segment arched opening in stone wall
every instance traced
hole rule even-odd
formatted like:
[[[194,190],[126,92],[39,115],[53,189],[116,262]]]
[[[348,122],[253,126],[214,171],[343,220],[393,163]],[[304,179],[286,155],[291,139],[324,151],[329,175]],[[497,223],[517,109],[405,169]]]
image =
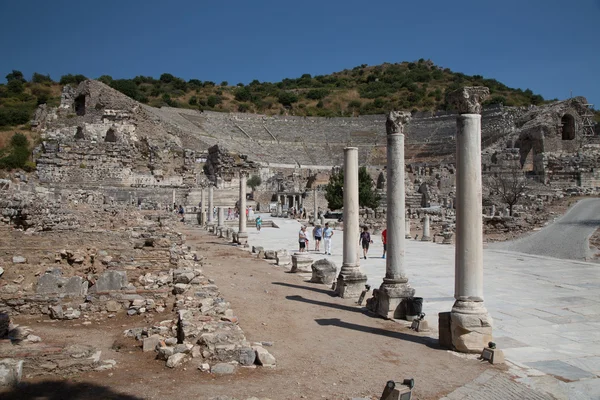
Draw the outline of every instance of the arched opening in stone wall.
[[[74,139],[76,140],[80,140],[85,139],[83,132],[83,128],[81,127],[77,127],[77,130]]]
[[[104,142],[117,142],[117,137],[115,131],[112,129],[114,128],[109,128],[106,134]]]
[[[80,95],[75,98],[74,103],[75,111],[76,115],[80,116],[84,116],[85,114],[85,104],[86,100],[85,99],[85,95]]]
[[[569,114],[565,114],[562,118],[561,120],[562,130],[562,140],[571,140],[575,139],[575,120],[573,116]]]

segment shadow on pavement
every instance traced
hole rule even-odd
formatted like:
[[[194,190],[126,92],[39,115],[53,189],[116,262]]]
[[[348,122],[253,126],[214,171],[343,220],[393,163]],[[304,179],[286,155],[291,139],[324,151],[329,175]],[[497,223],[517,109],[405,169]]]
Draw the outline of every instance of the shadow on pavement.
[[[272,284],[282,286],[307,290],[325,294],[329,295],[331,297],[336,297],[336,295],[334,291],[330,289],[323,289],[315,287],[292,284],[283,282],[272,282]]]
[[[72,383],[61,381],[43,381],[34,383],[21,383],[10,391],[0,392],[0,397],[4,400],[37,400],[39,399],[50,400],[144,400],[142,398],[124,394],[118,393],[107,387],[89,383]]]
[[[395,331],[390,331],[378,328],[374,328],[357,324],[345,322],[337,318],[331,318],[329,319],[316,319],[315,322],[322,326],[336,326],[342,328],[354,330],[361,332],[384,336],[396,339],[422,344],[433,349],[441,349],[437,340],[429,337],[417,336]]]
[[[286,299],[295,301],[304,302],[310,304],[339,309],[339,310],[355,312],[367,315],[370,315],[366,309],[361,307],[355,307],[344,305],[324,302],[316,300],[308,299],[298,295],[291,295],[286,297]]]
[[[577,221],[563,222],[557,221],[556,224],[559,225],[569,225],[584,226],[595,227],[600,226],[600,220],[596,219],[592,220],[587,220]]]

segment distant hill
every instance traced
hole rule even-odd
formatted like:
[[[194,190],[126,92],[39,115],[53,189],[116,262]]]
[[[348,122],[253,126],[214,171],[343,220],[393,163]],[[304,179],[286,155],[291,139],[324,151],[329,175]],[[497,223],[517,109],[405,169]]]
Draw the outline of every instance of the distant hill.
[[[254,81],[247,85],[239,83],[233,87],[229,82],[218,83],[193,79],[186,81],[165,72],[158,78],[139,76],[132,79],[114,79],[106,74],[96,78],[134,99],[156,107],[167,106],[229,112],[241,112],[329,117],[374,114],[381,114],[393,109],[420,111],[446,109],[445,94],[459,87],[481,85],[489,87],[492,95],[487,104],[502,103],[509,106],[537,105],[546,102],[544,98],[528,89],[524,90],[510,88],[494,79],[487,79],[479,75],[470,76],[434,65],[431,61],[422,59],[415,62],[406,62],[373,66],[363,65],[327,75],[312,76],[307,73],[296,79],[286,79],[273,83]],[[49,76],[36,73],[27,81],[18,70],[6,76],[7,83],[0,86],[0,131],[28,130],[28,122],[38,104],[47,103],[55,106],[60,100],[61,87],[67,84],[76,85],[87,78],[82,75],[64,75],[57,84]],[[0,133],[0,148],[7,139]]]

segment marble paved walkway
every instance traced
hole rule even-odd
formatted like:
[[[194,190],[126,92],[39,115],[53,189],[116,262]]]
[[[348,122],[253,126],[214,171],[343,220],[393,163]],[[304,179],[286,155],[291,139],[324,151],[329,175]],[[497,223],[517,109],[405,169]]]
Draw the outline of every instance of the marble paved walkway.
[[[484,286],[485,304],[494,321],[494,340],[504,352],[513,373],[520,381],[538,389],[552,392],[557,398],[600,399],[600,265],[506,251],[486,249],[484,253]],[[432,336],[437,337],[437,312],[450,310],[454,301],[454,246],[407,239],[405,264],[411,285],[416,289],[416,296],[423,297],[426,318],[434,329]],[[294,220],[273,218],[265,215],[265,219],[273,219],[280,228],[264,228],[260,233],[249,227],[249,244],[262,246],[269,250],[286,249],[296,251],[300,224]],[[381,258],[382,244],[379,235],[372,235],[374,241],[367,259],[361,259],[361,269],[368,275],[368,282],[375,288],[380,285],[385,274],[385,260]],[[310,252],[314,259],[329,258],[341,268],[343,231],[335,230],[332,257]],[[310,241],[309,248],[314,250],[314,242]]]

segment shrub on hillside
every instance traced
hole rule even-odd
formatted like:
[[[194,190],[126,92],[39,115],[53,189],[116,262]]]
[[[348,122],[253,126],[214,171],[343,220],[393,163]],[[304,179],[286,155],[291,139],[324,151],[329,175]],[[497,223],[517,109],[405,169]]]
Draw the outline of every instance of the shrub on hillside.
[[[78,74],[76,75],[69,74],[61,76],[59,83],[62,85],[69,85],[67,84],[75,85],[79,85],[79,84],[87,79],[84,75]]]
[[[281,91],[278,96],[278,102],[285,106],[290,106],[294,103],[298,101],[298,96],[295,94],[291,92]]]
[[[49,74],[44,75],[36,72],[34,72],[32,76],[31,82],[33,83],[44,84],[49,84],[54,83]]]
[[[8,150],[8,154],[0,159],[0,168],[5,169],[13,169],[20,168],[25,169],[30,156],[29,147],[29,143],[26,137],[20,133],[15,133],[11,138]]]

